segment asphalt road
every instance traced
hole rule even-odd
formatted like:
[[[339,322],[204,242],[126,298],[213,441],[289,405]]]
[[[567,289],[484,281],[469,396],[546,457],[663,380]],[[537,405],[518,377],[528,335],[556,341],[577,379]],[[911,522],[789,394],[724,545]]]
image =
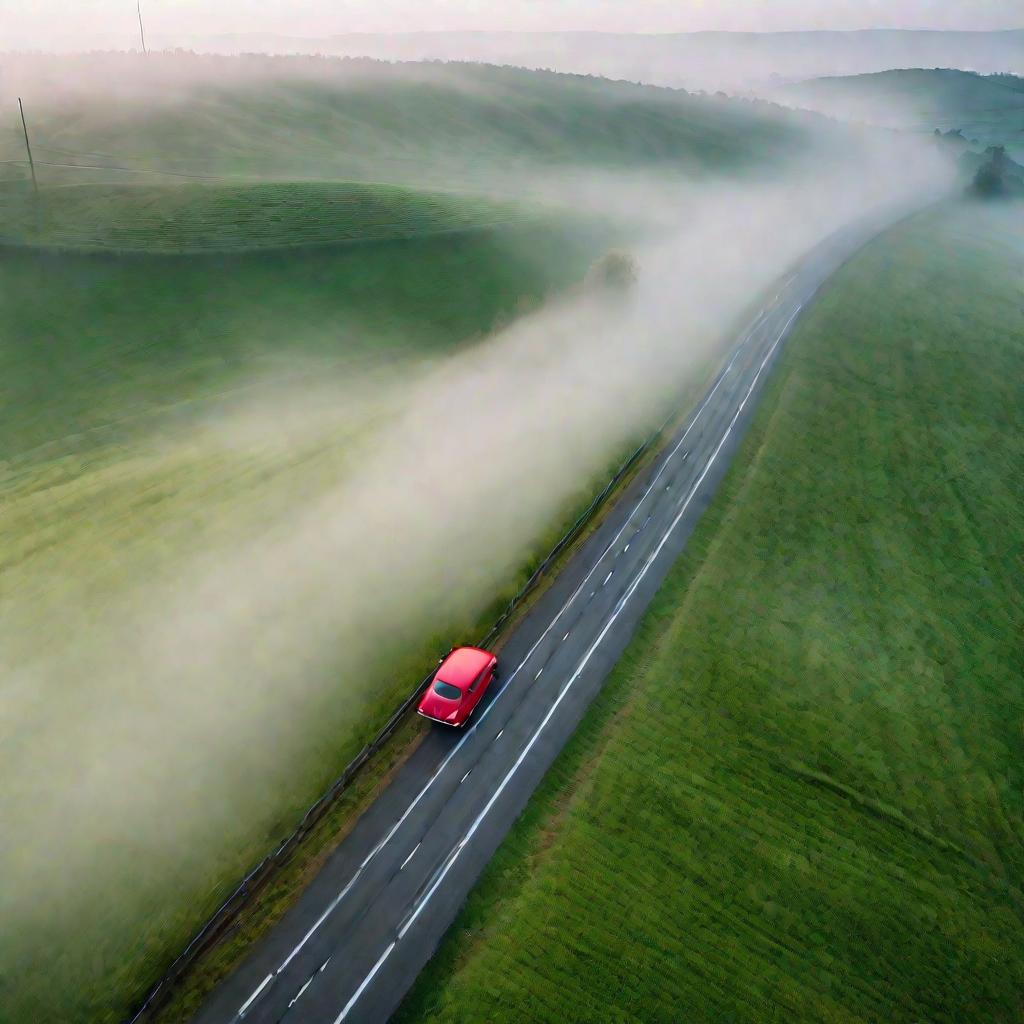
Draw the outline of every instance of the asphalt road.
[[[196,1018],[197,1024],[227,1024],[242,1020],[256,1024],[355,1024],[386,1021],[441,940],[473,884],[575,727],[632,635],[639,620],[715,492],[747,428],[757,400],[787,334],[825,279],[883,225],[864,224],[833,237],[795,268],[740,338],[703,400],[649,468],[626,489],[595,531],[515,630],[500,651],[500,675],[464,733],[436,727],[358,823],[291,910],[211,996]]]

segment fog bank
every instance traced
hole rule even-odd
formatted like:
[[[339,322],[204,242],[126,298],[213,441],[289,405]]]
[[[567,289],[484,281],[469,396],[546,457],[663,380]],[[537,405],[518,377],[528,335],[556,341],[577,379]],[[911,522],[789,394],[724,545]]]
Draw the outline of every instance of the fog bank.
[[[285,785],[297,766],[330,750],[332,730],[361,714],[376,682],[366,671],[383,649],[414,642],[444,623],[479,612],[585,484],[594,479],[624,445],[660,419],[690,382],[712,365],[742,310],[818,240],[879,204],[914,200],[949,182],[950,170],[930,146],[881,142],[858,151],[815,154],[780,180],[694,184],[606,175],[538,181],[536,191],[617,212],[662,232],[636,248],[639,282],[626,302],[583,288],[499,331],[485,343],[436,361],[403,378],[393,416],[356,443],[352,468],[334,490],[312,505],[297,504],[254,544],[195,552],[171,583],[139,581],[105,604],[49,607],[46,613],[61,626],[32,640],[0,623],[0,822],[0,916],[8,927],[48,927],[41,915],[91,907],[117,879],[105,878],[104,864],[128,851],[150,871],[138,899],[155,899],[163,878],[209,867],[211,853],[255,831],[281,829],[265,795]],[[249,405],[241,418],[195,424],[196,436],[246,437],[254,420],[272,422],[280,410]]]

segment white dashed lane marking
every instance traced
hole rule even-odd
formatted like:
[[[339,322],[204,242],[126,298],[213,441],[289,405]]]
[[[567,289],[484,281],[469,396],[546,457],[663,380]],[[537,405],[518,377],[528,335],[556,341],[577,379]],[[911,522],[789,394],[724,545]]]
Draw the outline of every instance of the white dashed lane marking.
[[[314,976],[311,976],[300,989],[294,998],[289,1002],[288,1006],[289,1010],[301,997],[312,982]]]

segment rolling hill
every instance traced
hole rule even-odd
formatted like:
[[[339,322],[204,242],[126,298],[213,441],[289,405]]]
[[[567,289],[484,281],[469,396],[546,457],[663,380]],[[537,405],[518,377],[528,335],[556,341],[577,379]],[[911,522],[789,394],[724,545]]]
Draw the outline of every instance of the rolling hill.
[[[147,60],[129,53],[62,57],[0,56],[1,95],[16,109],[16,96],[24,97],[40,178],[46,182],[147,180],[156,169],[166,176],[378,181],[455,190],[485,185],[519,193],[528,174],[591,170],[650,170],[690,177],[766,168],[802,151],[818,119],[747,103],[692,96],[685,92],[577,76],[462,64],[386,64],[379,61],[154,54]],[[0,177],[26,179],[24,143],[17,118],[0,125]]]
[[[820,112],[836,118],[918,132],[961,131],[966,140],[976,142],[983,147],[1000,144],[1019,150],[1024,146],[1024,79],[1008,74],[984,75],[952,69],[898,69],[867,75],[814,79],[774,90],[769,93],[772,99]]]

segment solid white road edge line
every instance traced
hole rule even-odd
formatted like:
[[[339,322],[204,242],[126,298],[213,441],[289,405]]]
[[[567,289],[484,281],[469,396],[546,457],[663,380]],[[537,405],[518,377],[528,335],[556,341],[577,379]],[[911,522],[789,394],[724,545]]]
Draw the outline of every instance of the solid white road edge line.
[[[626,604],[658,557],[679,523],[731,434],[766,366],[795,319],[802,309],[802,305],[797,309],[767,353],[715,450],[682,506],[655,549],[618,602],[607,622],[590,647],[536,730],[485,806],[447,860],[443,868],[397,935],[401,940],[431,899],[458,858],[525,759],[570,689],[581,674],[597,649],[620,615]],[[332,1024],[341,1024],[397,945],[397,939],[389,945]]]
[[[238,1017],[242,1016],[271,980],[274,975],[268,974],[240,1008],[238,1012]]]
[[[381,956],[350,999],[335,1022],[343,1020],[344,1018],[359,999],[365,989],[372,981],[381,967],[395,947],[396,942],[392,942],[387,948]]]

